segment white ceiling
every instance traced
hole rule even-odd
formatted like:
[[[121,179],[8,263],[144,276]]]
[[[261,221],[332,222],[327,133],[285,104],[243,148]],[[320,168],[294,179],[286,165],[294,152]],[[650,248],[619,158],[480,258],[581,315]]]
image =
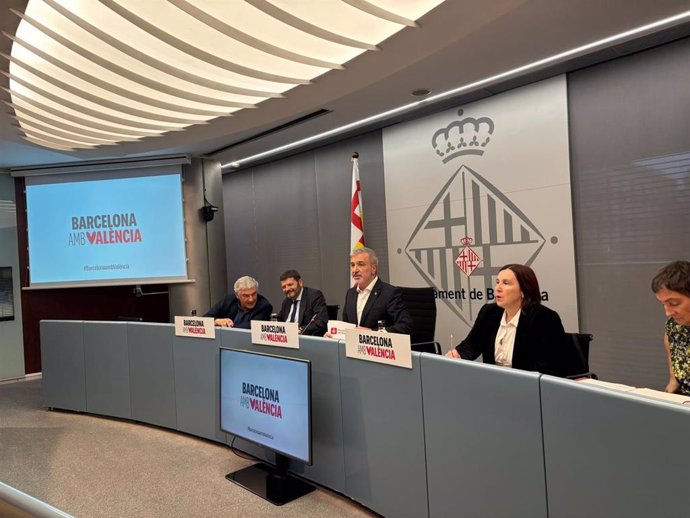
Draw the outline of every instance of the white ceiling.
[[[191,127],[184,131],[99,149],[60,153],[31,144],[21,138],[9,106],[0,112],[0,169],[75,161],[184,153],[213,156],[225,164],[413,102],[411,91],[420,88],[430,89],[433,95],[490,77],[505,71],[665,18],[690,10],[690,0],[486,0],[479,2],[464,0],[447,0],[420,20],[418,28],[407,28],[379,45],[381,50],[364,54],[346,64],[345,70],[333,70],[318,78],[312,84],[299,86],[288,92],[285,98],[267,100],[254,109],[240,111],[237,115],[215,119],[208,124]],[[446,104],[489,94],[529,80],[612,58],[672,39],[690,35],[690,25],[687,18],[667,26],[605,44],[577,55],[561,59],[532,71],[528,77],[487,82],[465,96],[446,99]],[[9,9],[25,10],[26,0],[0,0],[0,28],[11,35],[15,33],[19,20]],[[270,130],[322,109],[329,112],[278,131]],[[12,41],[3,36],[0,40],[0,52],[10,55]],[[0,86],[8,88],[8,77],[1,75]],[[3,59],[0,70],[7,72],[9,64]],[[9,94],[3,90],[0,99],[10,101]],[[265,132],[271,132],[263,137],[253,138]]]

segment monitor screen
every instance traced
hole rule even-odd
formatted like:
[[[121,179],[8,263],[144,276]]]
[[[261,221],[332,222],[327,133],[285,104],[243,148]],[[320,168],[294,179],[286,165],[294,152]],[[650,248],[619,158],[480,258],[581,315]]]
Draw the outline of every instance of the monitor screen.
[[[183,282],[188,280],[187,274],[181,173],[179,166],[152,170],[111,172],[107,176],[92,174],[70,174],[27,177],[26,189],[30,287],[56,287]]]
[[[309,361],[246,351],[220,348],[220,421],[222,430],[308,464],[311,463],[311,366]]]

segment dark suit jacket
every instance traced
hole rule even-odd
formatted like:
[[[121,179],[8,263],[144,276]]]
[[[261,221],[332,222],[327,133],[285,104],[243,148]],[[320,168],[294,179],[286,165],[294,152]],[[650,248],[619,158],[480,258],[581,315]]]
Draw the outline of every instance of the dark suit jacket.
[[[304,286],[302,289],[298,317],[296,321],[305,335],[323,336],[326,331],[328,316],[325,299],[321,291]],[[278,321],[285,321],[289,318],[292,305],[292,301],[287,297],[283,300],[278,317]],[[312,318],[316,316],[312,323]]]
[[[233,292],[226,295],[223,299],[213,306],[204,316],[217,319],[222,318],[229,318],[236,322],[240,307],[239,302]],[[272,305],[266,298],[259,294],[257,300],[255,307],[245,315],[239,324],[235,324],[235,328],[251,329],[251,320],[269,320],[273,309]]]
[[[413,321],[402,301],[402,294],[400,289],[378,279],[372,290],[362,313],[362,317],[359,326],[377,330],[379,320],[384,320],[386,324],[386,330],[390,332],[408,334],[412,331]],[[357,324],[357,290],[353,287],[347,291],[343,313],[343,321]]]
[[[512,362],[514,368],[561,376],[565,365],[566,337],[559,315],[554,311],[540,304],[522,309],[516,332]],[[456,348],[463,359],[475,360],[481,353],[484,363],[495,364],[495,340],[504,310],[493,302],[482,307],[469,334]]]

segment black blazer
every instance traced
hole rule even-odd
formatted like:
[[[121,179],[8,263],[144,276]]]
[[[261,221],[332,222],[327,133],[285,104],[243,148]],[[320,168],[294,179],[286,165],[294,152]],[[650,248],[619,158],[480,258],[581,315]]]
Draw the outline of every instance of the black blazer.
[[[297,323],[305,335],[323,336],[326,331],[328,315],[324,296],[320,290],[310,288],[305,286],[302,289]],[[290,315],[292,301],[287,297],[283,300],[278,317],[278,321],[287,321]]]
[[[413,321],[403,303],[401,290],[378,279],[371,292],[363,311],[359,326],[377,330],[379,320],[384,320],[386,324],[386,330],[390,332],[408,334],[412,331]],[[357,290],[353,287],[347,291],[342,319],[346,322],[357,324]]]
[[[226,295],[223,299],[213,306],[204,316],[217,319],[222,318],[229,318],[235,321],[240,308],[239,301],[233,293]],[[259,294],[257,300],[255,307],[246,315],[240,323],[235,325],[236,328],[251,329],[251,320],[269,320],[273,309],[272,305],[266,298]]]
[[[522,309],[516,332],[512,362],[513,368],[539,372],[558,376],[562,376],[565,368],[566,340],[565,332],[559,316],[556,312],[540,304]],[[495,303],[490,303],[482,307],[469,334],[456,348],[463,359],[475,360],[481,353],[484,363],[495,364],[495,340],[504,310]]]

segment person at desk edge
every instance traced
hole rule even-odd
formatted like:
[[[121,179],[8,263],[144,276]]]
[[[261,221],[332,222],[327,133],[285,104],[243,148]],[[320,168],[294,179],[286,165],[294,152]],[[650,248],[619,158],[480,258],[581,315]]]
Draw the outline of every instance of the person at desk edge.
[[[353,249],[350,255],[350,263],[351,275],[355,282],[355,287],[350,288],[347,292],[343,312],[343,321],[356,324],[358,327],[377,330],[379,320],[385,321],[385,329],[389,332],[409,334],[413,324],[412,319],[404,305],[400,289],[382,281],[377,277],[378,267],[378,259],[374,250],[367,248]]]
[[[484,363],[494,364],[559,376],[563,374],[564,356],[566,344],[566,335],[559,315],[554,311],[542,305],[539,286],[535,273],[527,265],[509,264],[500,268],[496,282],[496,303],[485,304],[481,309],[468,336],[458,345],[447,353],[448,357],[474,360],[482,353]]]
[[[228,294],[203,316],[215,318],[215,326],[226,327],[233,327],[247,329],[251,327],[251,320],[269,320],[273,307],[267,299],[258,293],[259,283],[253,278],[249,276],[244,276],[237,279],[234,284],[234,294]]]
[[[667,319],[665,324],[664,345],[666,351],[669,373],[669,381],[665,389],[666,392],[690,395],[690,261],[676,261],[663,267],[652,280],[651,287],[658,301],[662,303]]]
[[[328,316],[325,299],[321,291],[305,286],[300,274],[295,270],[286,270],[280,277],[281,289],[286,296],[282,303],[278,317],[278,321],[297,322],[301,333],[306,335],[323,336],[326,331]]]

